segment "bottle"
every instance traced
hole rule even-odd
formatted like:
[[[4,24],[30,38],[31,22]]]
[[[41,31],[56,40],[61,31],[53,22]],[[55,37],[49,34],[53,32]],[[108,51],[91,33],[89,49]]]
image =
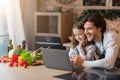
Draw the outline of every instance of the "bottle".
[[[24,39],[22,42],[22,49],[25,49],[26,47],[26,41]]]
[[[8,49],[8,53],[12,48],[13,50],[13,47],[12,40],[9,40]]]

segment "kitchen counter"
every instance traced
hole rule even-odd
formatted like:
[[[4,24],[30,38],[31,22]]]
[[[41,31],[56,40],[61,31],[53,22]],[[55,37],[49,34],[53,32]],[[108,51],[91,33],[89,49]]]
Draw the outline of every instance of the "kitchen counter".
[[[71,42],[66,42],[68,43],[63,43],[64,48],[65,47],[67,51],[69,51],[71,46]]]
[[[67,80],[62,77],[59,75],[68,74],[71,72],[67,71],[60,70],[50,69],[46,68],[44,65],[34,66],[28,66],[27,68],[12,66],[14,67],[9,67],[7,63],[0,63],[0,80]]]
[[[7,63],[0,63],[0,80],[71,80],[71,72],[69,71],[59,70],[46,68],[44,65],[34,66],[28,66],[27,68],[12,66],[14,67],[9,67]],[[97,68],[85,68],[85,71],[82,73],[81,74],[79,77],[83,75],[83,74],[87,72],[88,73],[92,73],[97,74],[100,78],[100,80],[106,80],[105,77],[105,73],[103,69]]]

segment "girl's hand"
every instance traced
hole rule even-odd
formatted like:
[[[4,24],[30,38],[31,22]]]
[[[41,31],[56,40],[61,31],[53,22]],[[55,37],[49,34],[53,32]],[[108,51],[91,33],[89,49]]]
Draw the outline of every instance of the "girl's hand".
[[[83,62],[83,59],[78,55],[73,55],[72,58],[72,62],[73,64],[78,66],[82,66]]]

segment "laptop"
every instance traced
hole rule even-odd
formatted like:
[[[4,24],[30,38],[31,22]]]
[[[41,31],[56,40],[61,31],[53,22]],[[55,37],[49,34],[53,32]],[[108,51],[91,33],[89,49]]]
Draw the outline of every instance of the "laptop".
[[[70,71],[77,70],[75,69],[71,66],[70,61],[68,54],[68,51],[65,50],[55,49],[42,48],[41,51],[43,55],[44,64],[47,68],[56,69]],[[80,67],[79,69],[81,69]]]

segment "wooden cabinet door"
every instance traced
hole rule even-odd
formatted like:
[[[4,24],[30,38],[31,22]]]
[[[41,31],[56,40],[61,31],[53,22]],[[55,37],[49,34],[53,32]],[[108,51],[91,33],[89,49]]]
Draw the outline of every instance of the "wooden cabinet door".
[[[112,9],[120,9],[120,0],[110,0],[109,8]]]
[[[83,9],[108,9],[108,6],[109,0],[81,0],[81,4]]]

